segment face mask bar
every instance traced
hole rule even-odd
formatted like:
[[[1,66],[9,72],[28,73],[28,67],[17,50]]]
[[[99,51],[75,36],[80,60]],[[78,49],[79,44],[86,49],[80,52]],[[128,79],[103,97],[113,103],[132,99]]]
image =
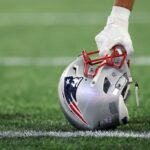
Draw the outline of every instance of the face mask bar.
[[[99,58],[93,59],[92,60],[90,56],[95,54],[99,54],[99,51],[87,52],[86,50],[82,51],[82,53],[84,64],[84,75],[87,77],[92,78],[96,75],[98,71],[102,66],[106,65],[116,68],[121,68],[124,63],[125,59],[126,61],[127,56],[126,51],[122,52],[121,53],[120,55],[117,49],[117,47],[115,47],[109,52],[113,52],[109,55],[107,54],[106,56]],[[96,69],[91,71],[89,71],[90,66],[96,66]]]

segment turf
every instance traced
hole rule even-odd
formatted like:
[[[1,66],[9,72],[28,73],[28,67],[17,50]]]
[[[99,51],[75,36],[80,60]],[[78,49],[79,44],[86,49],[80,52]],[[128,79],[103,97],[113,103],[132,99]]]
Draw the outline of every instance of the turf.
[[[18,150],[22,149],[24,150],[33,149],[37,150],[35,149],[60,149],[64,150],[69,149],[76,149],[74,150],[81,149],[85,150],[90,149],[99,149],[103,150],[108,149],[116,149],[114,150],[127,149],[140,150],[144,148],[146,150],[150,149],[149,148],[150,141],[147,141],[143,139],[133,139],[129,138],[127,139],[113,138],[109,138],[109,140],[106,138],[70,138],[66,139],[60,138],[31,138],[25,139],[21,138],[23,139],[10,139],[9,142],[11,143],[9,143],[4,139],[0,141],[0,143],[4,149],[8,149],[6,148]]]
[[[5,131],[9,130],[18,131],[26,130],[59,131],[77,131],[65,119],[60,109],[58,100],[57,89],[59,78],[65,67],[44,66],[46,67],[35,66],[21,67],[8,67],[0,66],[0,131]],[[47,57],[70,56],[77,56],[82,49],[93,50],[97,49],[94,39],[95,35],[101,30],[102,30],[107,18],[100,18],[101,25],[71,25],[67,24],[61,25],[28,25],[10,24],[6,26],[0,25],[0,58],[11,57]],[[45,137],[41,138],[24,138],[0,139],[0,149],[80,149],[111,149],[148,149],[150,142],[148,140],[125,138],[58,138]],[[111,9],[112,1],[106,0],[104,2],[95,0],[91,1],[89,0],[77,2],[79,1],[65,0],[61,1],[43,0],[44,1],[36,0],[0,0],[0,14],[4,15],[8,13],[59,13],[97,13],[104,13],[109,15]],[[149,66],[131,66],[132,73],[135,79],[139,81],[140,87],[140,107],[136,108],[134,92],[134,85],[131,90],[132,94],[128,101],[128,105],[130,117],[130,122],[128,125],[118,127],[117,130],[126,131],[131,131],[146,132],[150,131],[150,106],[149,99],[150,95],[149,91],[150,87],[149,82]],[[130,25],[130,29],[135,49],[135,56],[149,56],[149,34],[150,36],[149,24],[134,23]],[[131,20],[135,18],[134,14],[142,12],[146,12],[149,13],[149,1],[143,3],[137,0]],[[0,22],[2,17],[1,15],[0,15]]]

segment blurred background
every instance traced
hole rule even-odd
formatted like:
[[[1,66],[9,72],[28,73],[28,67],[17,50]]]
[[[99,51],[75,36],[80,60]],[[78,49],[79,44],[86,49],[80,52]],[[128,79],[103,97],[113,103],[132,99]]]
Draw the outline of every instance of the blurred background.
[[[57,87],[60,76],[65,67],[69,59],[78,55],[84,48],[88,51],[96,50],[95,35],[102,30],[111,11],[113,0],[82,0],[78,1],[72,0],[0,0],[0,121],[0,130],[34,129],[41,130],[72,130],[72,128],[64,118],[59,107],[57,92]],[[141,99],[145,101],[141,104],[141,108],[137,110],[134,99],[134,89],[129,104],[129,112],[131,116],[131,124],[121,128],[122,130],[127,129],[141,130],[145,131],[150,130],[149,125],[144,123],[149,122],[150,106],[148,100],[150,96],[149,89],[150,89],[149,82],[149,66],[140,66],[134,65],[132,69],[132,73],[140,83],[141,87]],[[150,34],[150,1],[136,1],[133,12],[130,19],[130,31],[135,50],[134,57],[141,56],[150,56],[149,44]]]
[[[95,40],[94,39],[96,34],[102,30],[106,22],[107,18],[111,11],[113,0],[106,0],[102,2],[101,0],[83,0],[79,1],[67,0],[25,0],[0,0],[0,57],[6,56],[17,57],[15,56],[28,57],[36,57],[47,56],[51,57],[56,56],[72,56],[77,55],[80,51],[84,49],[91,50],[95,50],[96,48]],[[148,48],[149,41],[148,41],[150,33],[149,26],[150,22],[149,3],[148,1],[136,1],[132,15],[130,19],[130,31],[135,49],[135,55],[145,55],[149,54],[149,51],[144,49]]]

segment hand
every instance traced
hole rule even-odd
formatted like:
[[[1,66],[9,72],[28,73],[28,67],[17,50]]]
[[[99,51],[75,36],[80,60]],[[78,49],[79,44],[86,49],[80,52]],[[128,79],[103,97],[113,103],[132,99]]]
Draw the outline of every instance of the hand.
[[[98,49],[99,51],[100,49],[100,56],[105,56],[111,48],[117,45],[122,45],[125,49],[127,52],[128,57],[130,56],[133,51],[132,41],[129,33],[128,32],[128,21],[126,21],[120,18],[110,17],[109,16],[107,24],[103,31],[98,34],[95,38]]]

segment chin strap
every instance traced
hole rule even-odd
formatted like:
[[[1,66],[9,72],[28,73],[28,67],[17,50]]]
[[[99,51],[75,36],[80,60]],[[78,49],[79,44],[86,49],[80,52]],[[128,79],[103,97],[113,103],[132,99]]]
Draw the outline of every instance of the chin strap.
[[[135,83],[135,94],[137,107],[139,107],[139,86],[137,82],[133,82]]]
[[[131,83],[133,83],[135,88],[135,99],[137,107],[139,107],[139,85],[137,81],[136,81],[131,77],[129,77],[129,83],[133,84]]]

